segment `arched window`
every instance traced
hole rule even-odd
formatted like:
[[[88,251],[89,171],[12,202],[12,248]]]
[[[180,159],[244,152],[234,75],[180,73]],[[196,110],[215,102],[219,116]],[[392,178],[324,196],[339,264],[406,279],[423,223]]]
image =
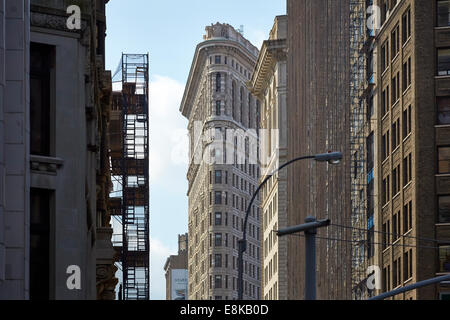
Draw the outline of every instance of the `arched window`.
[[[221,90],[221,75],[222,74],[218,73],[216,75],[216,92],[220,92]]]

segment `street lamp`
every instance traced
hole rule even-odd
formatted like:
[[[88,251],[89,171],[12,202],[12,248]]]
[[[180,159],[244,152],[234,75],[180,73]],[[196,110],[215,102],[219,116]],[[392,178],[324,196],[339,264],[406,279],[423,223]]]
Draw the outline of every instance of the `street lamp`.
[[[342,159],[342,152],[331,152],[328,153],[306,156],[296,158],[287,162],[270,174],[266,176],[266,177],[258,187],[254,193],[248,206],[246,212],[243,229],[243,238],[238,241],[239,248],[238,249],[238,300],[243,300],[243,255],[246,250],[247,244],[246,235],[248,219],[251,209],[253,203],[257,195],[260,190],[274,174],[286,167],[292,164],[301,160],[309,159],[313,159],[319,162],[327,162],[331,164],[339,164]]]

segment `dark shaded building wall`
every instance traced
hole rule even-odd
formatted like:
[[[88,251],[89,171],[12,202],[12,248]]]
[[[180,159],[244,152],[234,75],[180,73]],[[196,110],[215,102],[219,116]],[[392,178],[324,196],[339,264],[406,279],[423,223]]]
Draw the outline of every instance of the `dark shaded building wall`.
[[[417,237],[433,239],[437,238],[444,239],[449,239],[448,233],[436,234],[436,189],[435,185],[437,169],[437,152],[435,131],[446,137],[444,131],[439,132],[434,126],[437,118],[435,105],[436,95],[435,87],[436,63],[436,47],[445,47],[449,44],[448,40],[440,43],[439,39],[445,39],[439,33],[435,43],[435,20],[436,6],[435,1],[417,0],[412,3],[413,35],[414,47],[412,71],[414,75],[414,85],[415,111],[413,123],[413,129],[415,140],[414,146],[415,152],[415,159],[413,159],[413,166],[415,173],[416,220],[413,226]],[[424,280],[435,277],[438,270],[436,251],[424,247],[431,245],[419,241],[418,245],[425,246],[417,248],[417,255],[414,262],[417,274],[416,281]],[[439,299],[437,292],[438,285],[430,285],[417,290],[417,299]]]
[[[333,224],[350,226],[350,168],[349,164],[350,152],[349,139],[350,135],[349,120],[349,0],[287,0],[288,26],[288,104],[287,108],[288,120],[288,159],[300,156],[339,150],[344,153],[343,162],[337,166],[321,163],[303,161],[288,168],[288,224],[293,225],[304,223],[305,217],[311,215],[319,219],[330,218]],[[317,239],[317,299],[351,299],[351,248],[349,242]],[[289,240],[288,257],[288,277],[290,285],[288,292],[289,299],[304,299],[304,237],[291,236]],[[318,232],[318,237],[351,240],[350,230],[331,226]]]

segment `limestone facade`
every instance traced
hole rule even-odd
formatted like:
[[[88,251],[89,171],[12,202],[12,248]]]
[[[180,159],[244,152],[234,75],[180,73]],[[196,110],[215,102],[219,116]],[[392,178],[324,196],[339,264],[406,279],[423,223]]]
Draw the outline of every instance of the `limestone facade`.
[[[253,94],[262,102],[261,119],[261,175],[260,182],[282,165],[287,161],[287,128],[286,97],[287,73],[286,66],[287,46],[286,42],[287,32],[287,16],[277,16],[269,39],[263,43],[250,86]],[[287,203],[286,195],[287,191],[286,170],[282,170],[271,178],[261,191],[262,225],[262,268],[263,298],[267,300],[287,300],[287,239],[277,237],[273,231],[287,227]]]
[[[68,9],[72,1],[19,0],[15,1],[0,1],[2,35],[6,36],[2,48],[7,50],[0,63],[4,78],[0,82],[8,89],[1,91],[0,130],[0,146],[1,153],[0,187],[0,299],[113,299],[116,282],[108,201],[110,184],[107,134],[111,101],[111,74],[104,70],[105,1],[76,1],[81,10],[81,29],[70,30],[67,26]],[[79,266],[81,288],[70,289],[67,284],[69,266]]]
[[[190,164],[187,176],[189,183],[189,248],[188,252],[189,278],[189,299],[237,299],[238,253],[238,240],[242,238],[242,228],[246,209],[251,197],[257,186],[259,171],[256,155],[251,159],[249,149],[256,150],[257,127],[259,122],[259,101],[253,97],[246,87],[256,63],[258,51],[255,47],[230,25],[217,23],[206,28],[205,41],[197,46],[194,59],[180,110],[189,121],[188,129],[190,136]],[[248,225],[248,244],[244,260],[244,297],[248,299],[260,299],[261,281],[260,252],[260,223],[259,200],[253,204]],[[247,152],[238,153],[234,150],[244,150],[246,145]],[[236,134],[236,130],[241,130],[242,135]]]

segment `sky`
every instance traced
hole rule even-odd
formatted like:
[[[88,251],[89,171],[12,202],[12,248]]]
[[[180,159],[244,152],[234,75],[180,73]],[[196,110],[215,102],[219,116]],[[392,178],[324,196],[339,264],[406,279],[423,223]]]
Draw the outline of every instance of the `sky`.
[[[165,279],[163,267],[166,260],[170,255],[176,255],[178,248],[178,235],[187,233],[188,215],[187,181],[186,177],[188,160],[187,155],[188,140],[187,133],[187,120],[178,112],[195,51],[196,45],[202,41],[206,26],[217,22],[230,24],[237,29],[244,25],[244,36],[259,48],[268,37],[274,21],[275,16],[286,14],[286,0],[159,0],[112,0],[107,5],[106,68],[114,72],[119,64],[122,53],[150,53],[150,82],[149,86],[150,120],[150,267],[151,290],[150,295],[152,300],[165,300]]]

